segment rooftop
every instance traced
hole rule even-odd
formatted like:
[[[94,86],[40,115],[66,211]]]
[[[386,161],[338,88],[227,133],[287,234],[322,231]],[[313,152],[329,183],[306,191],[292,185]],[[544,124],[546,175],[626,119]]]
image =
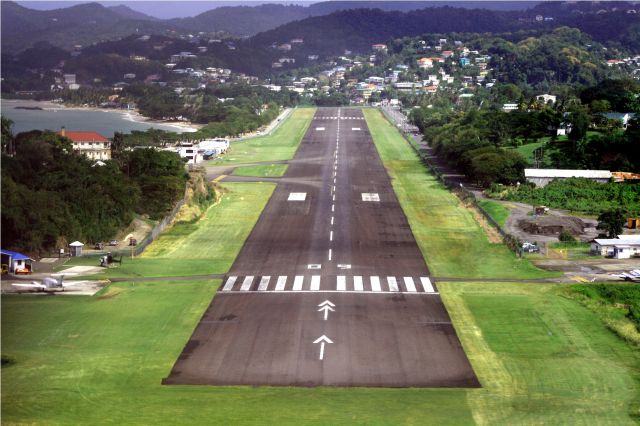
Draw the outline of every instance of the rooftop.
[[[612,177],[612,173],[607,170],[582,170],[560,169],[525,169],[525,177],[530,178],[528,177],[536,178],[534,177],[545,178],[556,178],[554,177],[563,178],[578,177],[591,178],[608,179]]]

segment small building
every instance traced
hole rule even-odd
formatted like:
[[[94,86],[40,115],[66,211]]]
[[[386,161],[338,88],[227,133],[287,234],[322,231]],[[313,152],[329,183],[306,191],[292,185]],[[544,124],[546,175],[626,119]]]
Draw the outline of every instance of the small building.
[[[420,69],[428,69],[433,68],[433,60],[430,58],[421,58],[417,60],[417,64]]]
[[[555,179],[565,179],[579,177],[594,180],[600,183],[608,183],[612,177],[612,172],[605,170],[582,170],[560,169],[525,169],[525,179],[539,187],[543,187]]]
[[[459,59],[459,63],[462,67],[470,65],[470,59],[466,57],[463,57]]]
[[[57,134],[71,140],[73,145],[73,149],[81,153],[90,159],[95,160],[107,160],[111,159],[111,145],[109,140],[105,137],[96,132],[88,131],[67,131],[63,126]]]
[[[502,108],[505,112],[518,110],[518,104],[514,103],[505,103]]]
[[[543,102],[545,104],[552,103],[550,104],[555,104],[557,99],[558,98],[554,95],[546,94],[536,95],[536,100]]]
[[[6,266],[9,273],[32,273],[32,262],[35,260],[28,256],[20,253],[3,249],[0,249],[1,264]]]
[[[83,256],[82,255],[82,249],[84,245],[84,244],[78,241],[75,241],[69,244],[69,246],[70,256],[75,257]]]
[[[373,44],[372,46],[372,50],[380,52],[386,52],[387,50],[387,45],[385,44]]]
[[[591,253],[593,254],[620,259],[628,259],[628,258],[640,256],[640,235],[618,235],[618,238],[612,239],[594,239],[591,243]]]

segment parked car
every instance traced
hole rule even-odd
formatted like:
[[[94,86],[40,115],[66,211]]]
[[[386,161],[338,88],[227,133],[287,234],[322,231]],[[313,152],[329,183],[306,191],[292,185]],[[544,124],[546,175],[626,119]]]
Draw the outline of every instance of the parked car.
[[[117,246],[119,243],[119,241],[114,239],[113,241],[112,239],[109,243],[110,246]]]
[[[104,246],[105,245],[101,242],[99,242],[95,244],[94,247],[95,250],[103,250]]]
[[[524,252],[535,253],[539,252],[540,250],[539,246],[536,244],[526,241],[522,244],[522,248]]]

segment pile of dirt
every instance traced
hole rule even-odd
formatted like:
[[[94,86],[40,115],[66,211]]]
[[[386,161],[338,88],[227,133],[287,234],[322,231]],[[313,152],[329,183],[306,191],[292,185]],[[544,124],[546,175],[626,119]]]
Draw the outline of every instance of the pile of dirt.
[[[518,227],[527,233],[539,235],[559,235],[561,231],[565,230],[576,236],[582,235],[589,225],[580,219],[575,217],[567,216],[560,216],[547,215],[543,216],[533,216],[528,218],[522,219],[518,221]]]

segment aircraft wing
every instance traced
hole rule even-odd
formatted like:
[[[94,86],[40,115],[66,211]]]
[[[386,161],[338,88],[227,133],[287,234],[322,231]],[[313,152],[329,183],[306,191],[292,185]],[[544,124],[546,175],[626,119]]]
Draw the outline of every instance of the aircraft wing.
[[[70,287],[82,284],[86,284],[87,282],[86,280],[83,280],[79,281],[74,281],[64,282],[62,283],[62,287],[67,288],[65,287]]]
[[[37,288],[46,289],[46,287],[45,285],[34,282],[33,282],[29,284],[17,283],[12,283],[12,286],[20,287],[25,288]]]

